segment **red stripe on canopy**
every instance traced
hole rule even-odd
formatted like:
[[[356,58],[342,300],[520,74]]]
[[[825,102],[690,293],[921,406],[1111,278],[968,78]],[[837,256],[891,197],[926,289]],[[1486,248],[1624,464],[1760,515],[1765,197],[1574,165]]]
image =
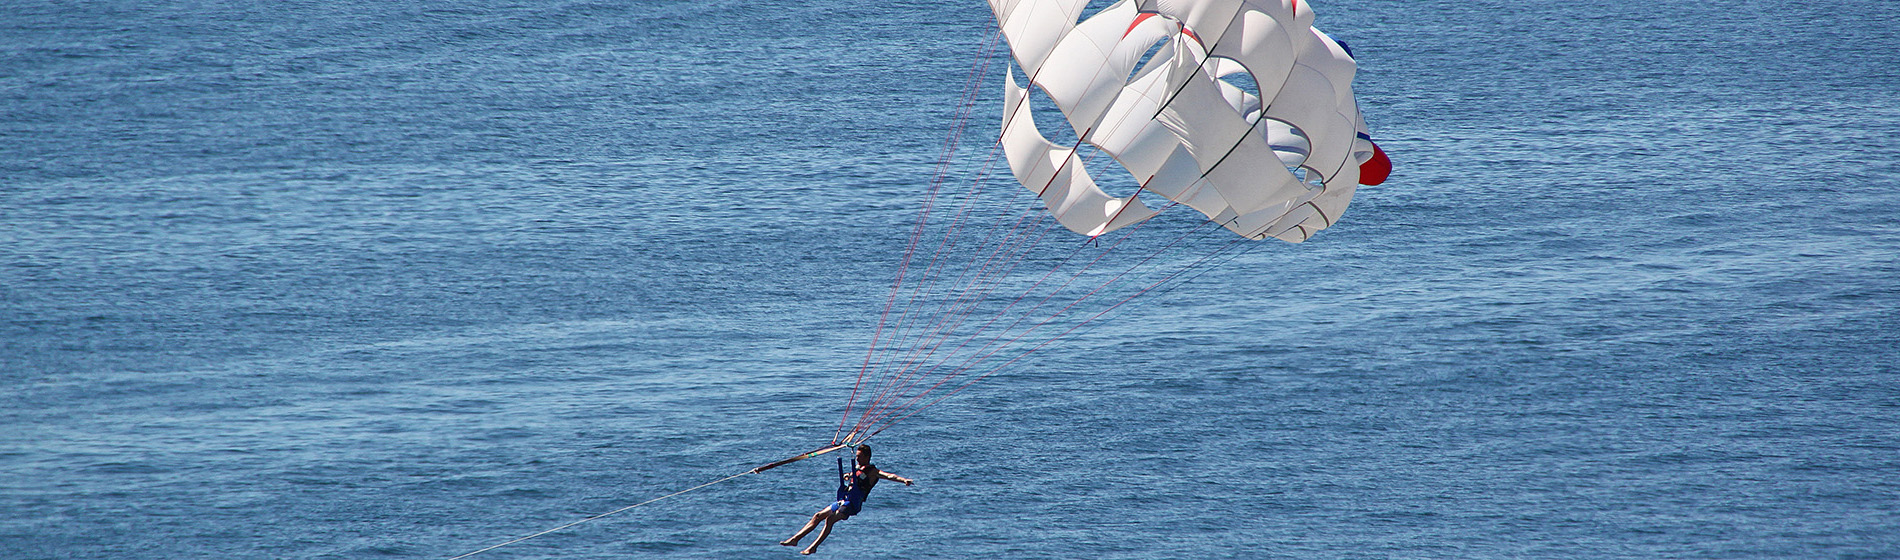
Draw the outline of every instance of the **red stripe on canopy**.
[[[1133,21],[1124,32],[1122,37],[1125,38],[1137,27],[1146,20],[1157,15],[1156,13],[1140,13]]]

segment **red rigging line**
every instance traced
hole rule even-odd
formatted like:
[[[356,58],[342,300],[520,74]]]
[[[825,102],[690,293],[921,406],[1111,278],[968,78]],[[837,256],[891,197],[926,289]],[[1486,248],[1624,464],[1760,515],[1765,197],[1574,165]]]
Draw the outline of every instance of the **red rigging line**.
[[[853,428],[853,435],[868,423],[875,423],[881,418],[895,412],[885,407],[885,401],[894,396],[905,394],[921,380],[916,378],[921,375],[926,375],[944,366],[948,362],[941,362],[931,366],[926,370],[921,370],[929,361],[929,357],[934,355],[936,349],[940,348],[943,342],[947,341],[951,333],[944,327],[960,325],[962,320],[975,310],[974,305],[963,309],[959,312],[945,315],[943,309],[958,309],[956,304],[957,300],[947,300],[939,305],[939,318],[928,332],[930,333],[917,339],[904,363],[899,367],[896,373],[887,375],[885,379],[879,382],[876,396],[862,413],[859,424]],[[1029,317],[1028,313],[1040,307],[1069,284],[1073,282],[1075,278],[1070,279],[1046,296],[1028,310],[1001,333],[986,343],[976,351],[976,355],[967,358],[964,365],[953,367],[948,377],[952,377],[972,367],[983,359],[1000,351],[1004,348],[1051,321],[1061,316],[1062,310],[1013,338],[1002,346],[997,348],[997,343],[1007,336],[1016,326]],[[985,323],[985,326],[968,337],[953,350],[949,355],[954,356],[963,348],[976,339],[985,330],[1022,300],[1032,293],[1052,274],[1061,268],[1059,264],[1023,294],[1017,297],[1016,301]],[[977,281],[973,277],[970,282],[957,284],[965,286],[958,298],[967,297]],[[1126,239],[1137,227],[1124,230],[1121,237],[1111,247],[1119,245],[1121,241]],[[927,346],[931,351],[919,359],[917,353]],[[1090,267],[1106,255],[1106,251],[1103,256],[1099,256],[1089,265]],[[1088,267],[1075,273],[1077,277],[1086,272]],[[914,403],[921,395],[911,398],[907,403]],[[948,378],[933,385],[933,389],[949,379]],[[1079,303],[1079,301],[1065,307],[1064,311]],[[927,282],[931,276],[927,275],[920,283]],[[905,315],[907,321],[910,312],[907,308]],[[965,268],[967,270],[976,265],[973,263]],[[946,243],[940,250],[949,247]],[[856,404],[848,405],[847,410]],[[1013,270],[1013,263],[1008,270]],[[980,251],[978,259],[982,259]],[[846,420],[850,416],[847,411]],[[1090,153],[1091,157],[1097,154]],[[987,172],[988,166],[983,169]],[[986,288],[983,293],[988,293]],[[891,362],[887,359],[886,364]]]
[[[1061,285],[1057,286],[1039,300],[1008,326],[1003,329],[997,337],[978,349],[979,353],[994,346],[1024,321],[1029,319],[1032,313],[1046,304],[1084,274],[1109,253],[1105,251],[1068,277]],[[998,350],[1022,338],[1050,319],[1046,319],[1006,342],[1002,343]],[[981,354],[968,358],[965,363],[979,362],[996,351],[992,350],[989,354]],[[1034,286],[1018,297],[1018,301],[1034,293]],[[1060,264],[1042,277],[1044,279],[1060,270]],[[1070,254],[1070,259],[1082,250],[1085,246],[1078,246],[1075,252]],[[961,366],[953,369],[951,375],[954,375],[962,370]],[[1115,245],[1119,245],[1120,240],[1125,240],[1127,237],[1125,233]],[[1112,244],[1110,249],[1115,248]],[[1069,259],[1065,258],[1064,263]]]
[[[981,279],[975,278],[960,292],[956,301],[959,305],[937,323],[931,334],[919,339],[911,353],[912,359],[907,362],[919,366],[933,357],[943,344],[949,340],[956,330],[980,305],[982,298],[987,297],[1018,264],[1023,253],[1012,253],[1013,259],[1005,263],[1002,270],[994,274],[989,272],[997,257],[994,253],[983,262],[983,277],[989,279],[979,290],[976,281]],[[1026,251],[1043,237],[1039,235],[1034,242],[1022,246]],[[965,343],[982,333],[981,328],[963,343]],[[999,244],[996,254],[1006,248],[1013,249],[1016,247],[1004,247]],[[1014,236],[1020,231],[1012,230],[1010,235]],[[962,347],[960,344],[951,354]]]
[[[947,173],[948,164],[952,159],[969,116],[973,112],[976,90],[975,85],[983,79],[980,70],[987,70],[987,49],[980,69],[974,69],[971,83],[966,85],[964,101],[938,164],[937,171],[932,180],[933,189],[942,184]],[[953,221],[953,227],[948,230],[933,255],[931,264],[927,266],[919,283],[920,288],[929,284],[939,268],[946,247],[954,241],[956,232],[971,209],[975,199],[974,194],[966,202]],[[907,331],[918,292],[914,290],[904,312],[899,319],[899,332],[892,338],[902,339]],[[920,226],[929,219],[927,215],[920,217]],[[980,187],[981,181],[972,184],[973,192]]]
[[[874,409],[892,391],[901,393],[906,387],[905,382],[915,371],[915,366],[928,362],[943,343],[949,340],[957,327],[979,307],[981,298],[986,297],[1019,262],[1021,254],[1014,251],[1017,247],[1032,247],[1034,242],[1026,244],[1018,241],[1027,233],[1021,226],[1026,213],[1019,215],[1017,225],[990,251],[988,257],[982,257],[980,251],[975,275],[965,274],[957,284],[962,289],[952,288],[958,295],[953,299],[946,298],[944,304],[939,306],[939,319],[927,329],[925,334],[916,338],[894,380],[870,405]],[[1006,252],[1013,257],[999,265],[999,260]],[[994,269],[1003,267],[1000,273]]]
[[[944,172],[952,158],[965,123],[973,112],[974,102],[980,91],[979,87],[993,57],[994,48],[1003,33],[999,29],[990,37],[974,61],[964,88],[963,107],[959,112],[946,143],[945,150],[929,188],[918,220],[907,243],[905,253],[892,284],[892,289],[882,312],[864,361],[861,366],[849,400],[833,439],[837,441],[845,423],[850,418],[850,408],[862,386],[863,379],[877,351],[877,345],[904,281],[906,273],[913,259],[917,245],[925,229],[937,192],[943,181]]]
[[[922,373],[910,372],[908,381],[891,390],[896,394],[910,396],[902,403],[887,405],[881,402],[866,409],[857,425],[853,429],[850,435],[855,436],[875,426],[879,426],[878,431],[933,405],[941,399],[920,406],[916,404],[940,387],[964,373],[973,370],[984,361],[1028,337],[1032,333],[1062,317],[1082,303],[1103,292],[1106,288],[1153,261],[1156,257],[1182,242],[1198,230],[1188,230],[1166,245],[1145,256],[1128,268],[1117,273],[1064,307],[1048,315],[1028,329],[1009,337],[1015,325],[1028,318],[1030,313],[1056,294],[1061,292],[1061,288],[1054,290],[1040,302],[1022,315],[1008,328],[988,342],[973,355],[967,357],[963,363],[953,367],[928,388],[912,395],[909,390],[919,381],[937,369],[946,366],[948,362],[940,362]],[[1220,252],[1216,252],[1164,277],[1160,280],[1113,304],[1052,337],[1019,354],[1005,363],[977,378],[986,378],[1032,353],[1057,341],[1115,309],[1194,268],[1209,261]],[[1133,227],[1092,262],[1092,266],[1121,243],[1133,235]],[[1036,291],[1033,287],[1018,297],[1018,301]],[[978,337],[973,335],[964,341],[966,345]],[[1008,314],[1004,312],[992,318],[992,323],[997,317]],[[881,395],[880,399],[889,397],[894,395]],[[1208,230],[1201,230],[1204,236]],[[1072,283],[1077,276],[1069,279]],[[1244,241],[1236,238],[1235,242]],[[955,356],[957,352],[949,354]]]
[[[936,254],[913,290],[899,321],[897,331],[892,337],[893,345],[885,347],[885,360],[881,362],[880,369],[898,359],[899,351],[896,347],[896,341],[911,339],[910,333],[917,325],[912,321],[921,321],[925,309],[917,303],[919,298],[925,294],[925,289],[931,286],[941,272],[949,268],[949,262],[943,258],[955,244],[956,234],[961,228],[980,191],[980,180],[972,185],[971,192],[962,210],[946,231],[943,242],[939,244]],[[943,313],[944,304],[938,304],[938,317]],[[996,151],[992,150],[990,163],[992,165]]]
[[[981,247],[975,252],[976,258],[965,269],[954,286],[963,286],[956,300],[947,300],[939,306],[940,313],[946,309],[968,308],[975,303],[972,292],[976,290],[978,285],[985,285],[984,291],[974,293],[978,295],[986,293],[1004,274],[992,273],[999,259],[1006,259],[1006,265],[1012,267],[1020,260],[1021,254],[1015,250],[1028,247],[1022,240],[1026,238],[1025,225],[1031,226],[1039,224],[1043,216],[1026,224],[1024,220],[1031,212],[1026,209],[1018,214],[1016,224],[996,244],[994,249],[989,251],[987,258]],[[940,333],[945,325],[951,321],[948,317],[940,317],[929,332]],[[1042,236],[1038,235],[1034,242],[1039,242]],[[913,346],[913,356],[917,348]]]
[[[1188,230],[1166,245],[1149,253],[1139,261],[1115,274],[1069,304],[1046,317],[1034,327],[1021,333],[1010,341],[970,361],[961,370],[973,369],[980,362],[998,353],[1018,340],[1028,338],[1028,334],[1064,316],[1075,307],[1097,295],[1152,262],[1155,258],[1194,235],[1197,230]],[[1078,322],[1069,329],[1045,340],[1035,347],[1040,348],[1053,343],[1063,337],[1152,289],[1151,285],[1107,307],[1090,317]],[[1211,254],[1162,277],[1155,285],[1177,278],[1182,274],[1212,260]],[[1203,238],[1216,232],[1218,228],[1199,230]],[[1024,356],[1033,351],[1024,351]],[[1227,247],[1241,240],[1237,239]]]
[[[894,373],[887,374],[879,383],[875,398],[869,403],[851,433],[856,436],[866,427],[906,411],[931,390],[910,396],[911,390],[921,381],[949,363],[940,361],[924,369],[930,363],[929,354],[920,360],[914,350],[912,357]],[[1063,284],[1050,292],[998,334],[931,386],[932,390],[998,352],[1020,340],[1062,315],[1063,311],[1058,311],[1007,341],[1003,341],[1014,329],[1087,270],[1074,272]],[[954,357],[997,321],[1032,294],[1062,268],[1059,264],[1041,277],[1036,283],[1015,298],[1010,305],[993,316],[976,332],[968,336],[947,356]],[[952,334],[948,328],[939,328],[917,341],[917,349],[926,345],[935,350]],[[947,317],[942,320],[959,324],[963,318],[974,312],[975,306],[966,306],[959,310],[956,317]],[[893,403],[892,399],[903,399],[907,394],[910,398],[901,403]],[[1099,292],[1099,288],[1082,297],[1086,299]],[[994,284],[993,280],[983,289],[985,294]],[[971,285],[965,287],[965,292],[976,288]],[[1063,310],[1073,308],[1077,303],[1072,303]],[[1014,263],[1002,271],[1013,270]],[[1118,239],[1127,239],[1127,231]],[[1024,253],[1013,253],[1016,259]],[[1101,260],[1100,255],[1090,265]]]
[[[1039,322],[999,345],[997,343],[1009,335],[1015,325],[1028,318],[1035,309],[1039,308],[1069,283],[1080,277],[1088,267],[1084,267],[1066,282],[1063,287],[1058,287],[1032,307],[994,339],[988,342],[973,355],[947,373],[928,389],[914,395],[904,403],[886,410],[879,410],[877,416],[864,419],[861,424],[875,424],[892,415],[901,413],[943,384],[969,370],[995,354],[1023,339],[1033,332],[1062,316],[1065,312],[1100,291],[1101,287],[1091,291],[1068,305],[1044,318]],[[1098,262],[1130,235],[1125,233],[1117,242],[1091,262],[1089,267]],[[1109,280],[1110,284],[1121,275]]]
[[[913,364],[908,364],[887,378],[887,382],[869,407],[868,413],[878,408],[894,393],[901,393],[909,376],[915,374],[914,363],[921,360],[912,359]],[[990,276],[996,279],[989,282],[982,293],[986,294],[993,289],[997,282],[1018,264],[1025,252],[1012,250],[1016,247],[1022,247],[1024,251],[1040,241],[1043,235],[1038,235],[1035,240],[1028,243],[1018,241],[1014,247],[1007,247],[998,249],[1011,249],[1010,256],[1011,261],[1003,272]],[[952,333],[940,328],[933,332],[931,336],[919,339],[913,349],[912,356],[916,356],[915,351],[925,345],[929,344],[932,338],[946,340]],[[977,307],[973,304],[963,308],[957,315],[967,317]],[[1030,225],[1040,224],[1043,218],[1039,216],[1036,220],[1031,221]],[[946,323],[951,318],[945,317]],[[1041,232],[1046,233],[1046,229]]]
[[[1215,251],[1145,287],[1072,326],[1067,330],[1024,351],[1007,361],[972,379],[963,383],[944,395],[922,405],[910,408],[902,415],[883,423],[858,440],[863,441],[930,407],[940,403],[979,381],[1002,371],[1010,365],[1034,352],[1059,340],[1095,320],[1189,271],[1197,268],[1247,240],[1237,238]],[[862,430],[854,430],[854,435]]]
[[[997,247],[1001,252],[1001,249],[1005,249],[1005,247]],[[882,395],[883,391],[880,391],[880,397],[882,397]],[[935,330],[932,331],[935,332]],[[895,342],[892,343],[895,344]],[[892,358],[895,359],[895,357]]]
[[[972,370],[984,360],[1027,336],[1032,331],[1060,317],[1082,301],[1087,300],[1151,261],[1169,248],[1178,244],[1194,233],[1191,229],[1161,249],[1150,254],[1134,265],[1110,278],[1062,310],[1052,314],[1030,330],[1019,334],[1009,342],[980,356],[974,356],[945,375],[925,391],[914,395],[901,405],[883,406],[871,411],[853,428],[852,436],[856,436],[873,427],[878,428],[871,433],[879,432],[959,392],[970,384],[999,372],[1016,362],[1040,349],[1048,346],[1138,297],[1203,265],[1244,240],[1237,238],[1219,250],[1204,256],[1196,261],[1173,272],[1081,321],[1062,332],[1041,342],[943,396],[920,406],[916,405],[924,397],[965,372]],[[1201,232],[1219,231],[1215,228]]]
[[[1043,274],[1040,278],[1013,301],[1009,306],[993,315],[983,328],[966,338],[966,344],[970,341],[976,340],[982,331],[999,319],[1007,315],[1009,310],[1036,291],[1039,286],[1060,270],[1063,265],[1081,251],[1082,247],[1078,246],[1069,256],[1064,258],[1059,264]],[[1038,223],[1043,219],[1047,215],[1038,217]],[[866,416],[870,415],[872,411],[866,411]],[[886,395],[881,394],[880,398]],[[1038,236],[1038,241],[1042,238]]]

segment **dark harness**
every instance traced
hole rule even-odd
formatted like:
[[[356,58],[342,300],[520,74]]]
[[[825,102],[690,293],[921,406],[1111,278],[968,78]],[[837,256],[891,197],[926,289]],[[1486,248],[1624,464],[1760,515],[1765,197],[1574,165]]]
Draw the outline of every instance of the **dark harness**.
[[[856,504],[862,504],[879,478],[873,465],[856,465],[854,458],[854,469],[849,475],[845,474],[842,457],[838,457],[839,483],[836,495],[838,501]]]

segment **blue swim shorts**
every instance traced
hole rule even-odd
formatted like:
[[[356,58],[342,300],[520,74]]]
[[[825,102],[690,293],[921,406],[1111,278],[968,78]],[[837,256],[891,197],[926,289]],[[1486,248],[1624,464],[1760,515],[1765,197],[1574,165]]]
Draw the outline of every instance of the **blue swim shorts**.
[[[859,513],[863,504],[860,502],[853,502],[845,500],[839,500],[827,507],[824,511],[841,511],[843,515],[839,520],[845,520],[854,515]]]

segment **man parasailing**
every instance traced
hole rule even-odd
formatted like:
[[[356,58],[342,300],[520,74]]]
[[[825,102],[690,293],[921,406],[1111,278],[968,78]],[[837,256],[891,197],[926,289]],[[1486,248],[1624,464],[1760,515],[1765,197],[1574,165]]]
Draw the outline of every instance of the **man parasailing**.
[[[785,546],[795,546],[823,520],[824,526],[814,541],[799,554],[812,555],[821,543],[827,538],[836,523],[847,519],[860,511],[868,494],[880,478],[900,482],[909,487],[915,481],[887,472],[881,471],[870,463],[871,449],[867,444],[860,444],[856,447],[855,468],[851,473],[842,473],[836,501],[815,513],[807,523],[792,537],[779,543]]]

